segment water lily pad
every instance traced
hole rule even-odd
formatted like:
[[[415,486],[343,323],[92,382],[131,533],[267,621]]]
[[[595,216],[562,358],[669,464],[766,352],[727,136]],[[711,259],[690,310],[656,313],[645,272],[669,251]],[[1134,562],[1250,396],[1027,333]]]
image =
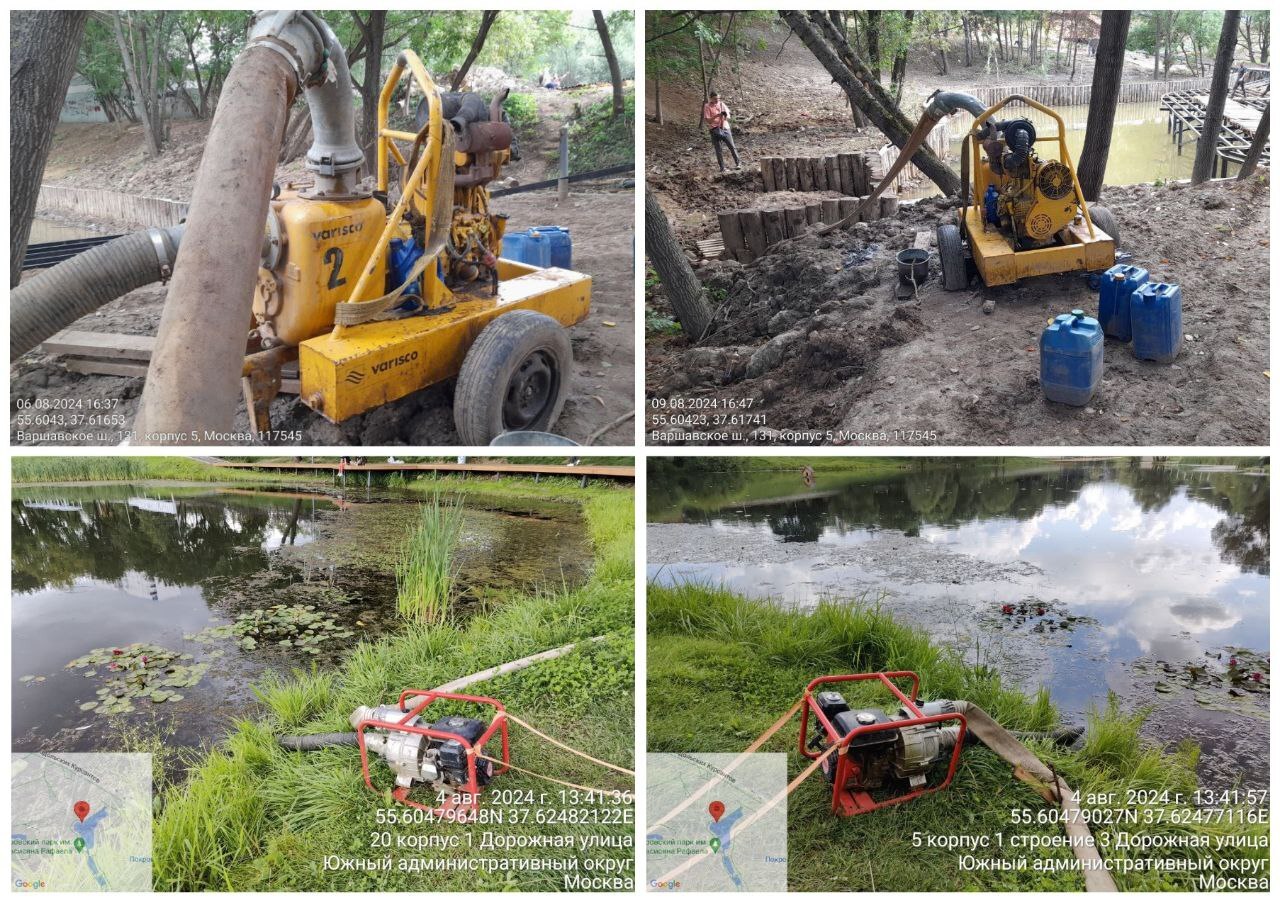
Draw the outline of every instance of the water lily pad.
[[[24,675],[20,677],[20,682],[30,682],[36,679],[35,675]]]
[[[79,705],[79,709],[82,711],[89,711],[94,709],[98,707],[98,702],[86,702]]]

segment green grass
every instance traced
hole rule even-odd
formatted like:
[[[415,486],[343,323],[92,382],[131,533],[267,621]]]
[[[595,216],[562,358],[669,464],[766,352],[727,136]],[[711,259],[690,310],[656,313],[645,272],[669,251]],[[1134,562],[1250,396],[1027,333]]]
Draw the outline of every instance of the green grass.
[[[438,624],[446,619],[453,594],[457,570],[454,553],[461,532],[463,520],[463,505],[457,496],[444,496],[437,491],[421,505],[419,522],[402,547],[396,563],[397,609],[406,620]]]
[[[508,116],[511,126],[519,133],[535,125],[540,117],[536,97],[530,93],[518,93],[514,92],[508,95],[503,107]]]
[[[370,849],[370,834],[388,829],[375,823],[375,811],[392,805],[363,786],[357,749],[340,747],[306,754],[281,751],[274,738],[279,734],[347,731],[347,716],[358,705],[393,701],[402,689],[437,686],[454,678],[540,651],[602,635],[606,641],[583,644],[564,657],[470,687],[467,691],[499,697],[512,711],[562,741],[624,767],[634,766],[633,699],[634,496],[631,490],[598,484],[584,489],[503,479],[497,490],[527,496],[552,494],[580,502],[593,543],[595,563],[589,582],[573,591],[512,597],[493,610],[460,624],[411,624],[394,636],[356,645],[339,671],[275,675],[255,687],[266,709],[261,716],[236,723],[230,736],[194,766],[189,779],[162,793],[154,826],[154,883],[156,890],[333,891],[560,890],[561,878],[553,871],[400,871],[323,871],[324,856],[379,859],[383,851]],[[512,761],[522,767],[584,785],[618,789],[631,788],[623,777],[568,755],[512,727]],[[491,829],[545,837],[603,835],[618,841],[634,831],[628,826],[534,825]],[[447,857],[481,860],[579,857],[575,851],[531,847],[495,852],[467,847],[465,838]],[[462,836],[490,828],[420,825],[389,828],[416,841],[435,835]],[[494,785],[503,789],[555,793],[559,787],[513,771]],[[633,849],[607,847],[588,853],[593,858],[630,863]],[[441,853],[405,847],[392,850],[393,859],[442,858]],[[490,480],[457,481],[450,489],[494,491]],[[374,771],[379,786],[389,786],[390,773],[379,763]]]
[[[14,456],[12,463],[12,483],[89,482],[171,480],[209,482],[278,481],[282,477],[277,473],[223,468],[192,459],[179,457],[28,457]]]
[[[1032,697],[1004,685],[992,668],[972,666],[867,601],[827,602],[804,614],[707,586],[649,587],[648,591],[648,749],[657,752],[739,752],[793,704],[809,681],[818,675],[904,669],[921,674],[922,697],[964,699],[976,703],[1011,730],[1044,731],[1060,720],[1044,691]],[[954,783],[946,790],[903,805],[843,820],[829,815],[830,789],[820,777],[810,778],[790,797],[788,815],[790,889],[799,891],[864,890],[931,891],[958,890],[1004,891],[1081,890],[1084,882],[1076,872],[961,871],[955,853],[913,844],[914,835],[1061,835],[1056,825],[1012,826],[1009,815],[1013,808],[1045,813],[1047,806],[1031,789],[1011,776],[1009,766],[982,746],[966,747]],[[1129,789],[1166,789],[1189,794],[1195,787],[1196,749],[1188,744],[1172,750],[1154,749],[1138,738],[1142,714],[1121,713],[1114,703],[1089,717],[1089,740],[1073,751],[1033,741],[1033,749],[1080,793],[1115,793],[1122,800]],[[1117,826],[1110,834],[1264,837],[1267,826],[1174,825],[1166,821],[1146,827]],[[1115,874],[1121,890],[1194,889],[1194,876],[1157,870]],[[1104,856],[1135,861],[1206,856],[1200,849],[1126,851],[1096,830]],[[792,727],[782,730],[762,751],[787,752],[792,777],[801,770]],[[1071,860],[1070,850],[1019,853],[1007,848],[983,852],[980,857]],[[869,688],[844,692],[853,704],[887,705],[886,695]],[[1209,856],[1230,862],[1266,857],[1266,850],[1229,848]],[[1138,805],[1153,818],[1167,818],[1174,805]]]

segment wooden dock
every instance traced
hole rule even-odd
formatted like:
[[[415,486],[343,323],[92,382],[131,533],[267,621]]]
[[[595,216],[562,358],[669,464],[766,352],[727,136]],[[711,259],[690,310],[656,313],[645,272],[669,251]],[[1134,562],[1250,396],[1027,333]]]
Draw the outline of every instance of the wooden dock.
[[[635,481],[635,466],[550,464],[538,463],[513,463],[504,461],[452,462],[373,462],[340,464],[338,458],[320,461],[238,461],[212,457],[201,457],[202,462],[225,468],[282,471],[297,473],[303,472],[328,471],[333,473],[418,472],[453,473],[492,475],[553,476],[576,478],[590,477],[623,481]]]
[[[1241,164],[1248,152],[1268,99],[1260,97],[1248,97],[1238,100],[1228,98],[1224,108],[1222,126],[1218,136],[1211,178],[1227,177],[1230,163]],[[1200,92],[1180,91],[1166,94],[1161,98],[1160,107],[1168,112],[1167,130],[1176,142],[1179,155],[1182,155],[1184,141],[1188,135],[1198,140],[1203,130],[1209,95]],[[1269,139],[1260,159],[1261,165],[1269,165]]]

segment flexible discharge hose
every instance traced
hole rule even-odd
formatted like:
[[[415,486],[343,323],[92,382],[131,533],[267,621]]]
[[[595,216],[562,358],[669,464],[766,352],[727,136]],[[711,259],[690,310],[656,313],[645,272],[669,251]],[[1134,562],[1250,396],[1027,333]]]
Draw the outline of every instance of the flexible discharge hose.
[[[184,225],[165,229],[151,229],[126,235],[79,254],[23,282],[11,290],[11,361],[25,354],[56,333],[109,302],[131,291],[166,278],[171,270],[183,235]]]
[[[293,751],[314,751],[329,747],[358,747],[358,734],[354,732],[339,732],[333,733],[278,737],[278,742],[281,747]]]

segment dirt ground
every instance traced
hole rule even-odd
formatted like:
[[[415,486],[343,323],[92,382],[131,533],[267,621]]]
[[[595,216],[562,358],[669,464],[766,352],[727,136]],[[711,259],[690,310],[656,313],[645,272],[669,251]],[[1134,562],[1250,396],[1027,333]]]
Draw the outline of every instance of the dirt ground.
[[[711,331],[699,346],[655,329],[646,339],[646,431],[649,444],[1107,445],[1112,444],[1257,445],[1269,436],[1269,179],[1265,174],[1247,184],[1106,187],[1101,202],[1116,214],[1127,261],[1150,269],[1153,278],[1182,285],[1185,341],[1181,356],[1170,366],[1138,362],[1126,346],[1107,342],[1103,383],[1089,408],[1069,408],[1043,401],[1038,382],[1038,336],[1051,316],[1080,307],[1096,316],[1097,294],[1081,275],[1046,277],[999,289],[941,290],[935,254],[931,280],[906,302],[896,301],[894,255],[951,211],[952,204],[939,198],[903,205],[897,217],[821,238],[810,236],[748,266],[718,260],[695,267],[718,314]],[[692,258],[695,241],[718,234],[717,210],[756,207],[765,197],[756,164],[761,156],[814,155],[878,147],[886,140],[875,128],[854,129],[844,94],[802,43],[781,26],[758,29],[758,42],[717,86],[731,108],[743,169],[721,175],[699,119],[701,84],[663,84],[664,125],[655,124],[652,91],[646,99],[646,179]],[[913,56],[908,69],[906,110],[939,87],[1072,81],[1070,72],[989,71],[985,58],[966,68],[953,49],[949,74],[941,77],[933,60]],[[645,304],[658,324],[671,315],[660,284],[650,284]],[[1133,54],[1126,76],[1151,79],[1150,58]],[[1074,82],[1090,80],[1093,61],[1082,50]],[[980,312],[986,299],[996,304],[993,316]]]
[[[635,422],[628,420],[606,429],[634,407],[634,249],[635,193],[630,181],[616,180],[575,184],[565,205],[558,204],[554,188],[494,198],[493,209],[509,215],[508,228],[514,231],[551,224],[567,227],[573,236],[573,266],[593,278],[591,315],[570,331],[576,367],[569,396],[555,432],[582,443],[629,445],[634,441]],[[135,414],[143,379],[75,374],[37,350],[11,363],[11,441],[16,444],[117,444]],[[170,149],[158,160],[149,160],[141,151],[136,126],[102,125],[59,126],[46,180],[186,200],[203,150],[208,123],[174,122]],[[452,444],[458,440],[451,410],[452,386],[448,384],[424,390],[335,427],[290,396],[280,396],[272,406],[273,428],[298,434],[299,444],[423,445]],[[544,179],[547,155],[558,141],[558,126],[575,104],[597,100],[592,87],[584,92],[537,91],[541,115],[536,136],[526,136],[521,161],[505,170],[513,185]],[[155,335],[167,289],[154,285],[128,294],[78,322],[74,328],[89,331]],[[58,413],[58,425],[29,423],[29,404],[78,404],[76,412]],[[96,230],[127,231],[145,223],[84,223],[65,214],[42,211],[40,215]],[[302,174],[300,161],[278,168],[281,176]],[[246,431],[247,417],[241,409],[235,427]],[[84,402],[98,402],[91,413],[83,408]]]
[[[1157,279],[1182,285],[1185,343],[1173,365],[1137,361],[1126,346],[1107,341],[1102,384],[1089,407],[1075,408],[1044,401],[1038,382],[1038,336],[1051,316],[1079,307],[1096,316],[1098,295],[1081,274],[1045,277],[989,290],[975,281],[965,292],[942,291],[934,256],[929,280],[912,299],[896,301],[894,255],[949,212],[953,202],[935,198],[903,206],[897,217],[795,242],[786,253],[767,256],[747,265],[717,260],[697,269],[720,309],[710,334],[693,348],[682,337],[649,336],[646,359],[646,428],[649,444],[1065,445],[1263,445],[1269,435],[1269,179],[1264,175],[1247,182],[1107,188],[1101,200],[1117,217],[1123,252]],[[648,303],[663,310],[660,286]],[[981,312],[988,298],[996,304],[992,315]]]

